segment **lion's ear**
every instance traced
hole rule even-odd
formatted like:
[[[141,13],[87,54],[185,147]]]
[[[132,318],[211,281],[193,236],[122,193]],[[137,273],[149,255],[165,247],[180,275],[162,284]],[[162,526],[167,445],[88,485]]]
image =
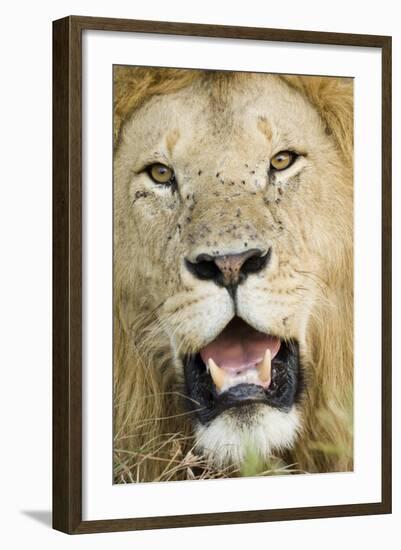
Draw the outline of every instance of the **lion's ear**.
[[[297,76],[283,76],[282,78],[292,87],[302,92],[318,111],[326,126],[327,132],[333,135],[341,152],[348,163],[352,164],[353,156],[353,78],[325,77]]]

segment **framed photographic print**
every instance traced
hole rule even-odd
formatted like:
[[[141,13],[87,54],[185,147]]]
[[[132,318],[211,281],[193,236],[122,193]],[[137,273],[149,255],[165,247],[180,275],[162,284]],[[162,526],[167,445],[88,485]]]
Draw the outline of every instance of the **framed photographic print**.
[[[391,509],[391,37],[81,17],[74,16],[54,21],[53,95],[54,267],[54,412],[53,527],[70,534],[108,531],[208,525],[388,513]]]

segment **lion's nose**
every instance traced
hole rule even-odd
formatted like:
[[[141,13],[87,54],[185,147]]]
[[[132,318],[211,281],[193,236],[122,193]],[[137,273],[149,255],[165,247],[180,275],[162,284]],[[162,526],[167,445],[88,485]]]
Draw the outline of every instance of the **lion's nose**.
[[[263,250],[254,248],[243,252],[223,255],[219,256],[212,256],[208,254],[199,254],[193,262],[186,260],[187,267],[191,273],[201,280],[211,280],[218,284],[226,287],[230,290],[235,289],[237,285],[244,281],[249,274],[260,272],[267,264],[270,258],[271,250]]]

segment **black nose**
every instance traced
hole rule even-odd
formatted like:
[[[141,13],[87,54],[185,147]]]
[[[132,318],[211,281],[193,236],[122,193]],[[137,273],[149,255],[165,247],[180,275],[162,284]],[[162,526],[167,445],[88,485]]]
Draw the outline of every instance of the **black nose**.
[[[186,260],[187,267],[191,273],[201,280],[212,280],[217,284],[234,290],[240,283],[244,281],[249,274],[259,272],[268,264],[271,254],[271,248],[267,251],[256,249],[251,249],[240,253],[236,253],[218,256],[212,256],[208,254],[201,254],[197,256],[195,262]]]

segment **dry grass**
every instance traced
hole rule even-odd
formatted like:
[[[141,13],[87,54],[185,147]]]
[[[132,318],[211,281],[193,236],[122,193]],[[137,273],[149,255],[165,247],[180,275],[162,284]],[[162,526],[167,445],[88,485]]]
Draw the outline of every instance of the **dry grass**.
[[[163,464],[162,472],[152,481],[156,482],[176,480],[189,480],[220,479],[238,477],[281,475],[293,473],[304,473],[297,469],[295,465],[287,465],[277,457],[269,457],[268,462],[263,462],[250,450],[244,463],[241,468],[234,466],[218,469],[212,468],[204,457],[194,452],[193,445],[187,450],[188,444],[193,439],[179,434],[165,434],[149,439],[149,443],[136,451],[114,448],[115,457],[114,478],[114,483],[133,483],[147,481],[141,477],[141,470],[146,471],[146,461],[157,461]],[[170,452],[164,452],[167,447]]]
[[[128,483],[150,481],[146,478],[142,478],[141,471],[147,472],[147,461],[157,461],[162,464],[161,473],[152,481],[156,482],[178,480],[213,479],[233,477],[239,475],[239,470],[232,466],[218,471],[211,468],[203,457],[195,454],[192,447],[188,451],[186,438],[177,434],[158,435],[158,446],[155,450],[152,442],[149,450],[146,446],[136,451],[115,448],[115,464],[114,477],[115,483]],[[163,452],[167,446],[171,452]]]

